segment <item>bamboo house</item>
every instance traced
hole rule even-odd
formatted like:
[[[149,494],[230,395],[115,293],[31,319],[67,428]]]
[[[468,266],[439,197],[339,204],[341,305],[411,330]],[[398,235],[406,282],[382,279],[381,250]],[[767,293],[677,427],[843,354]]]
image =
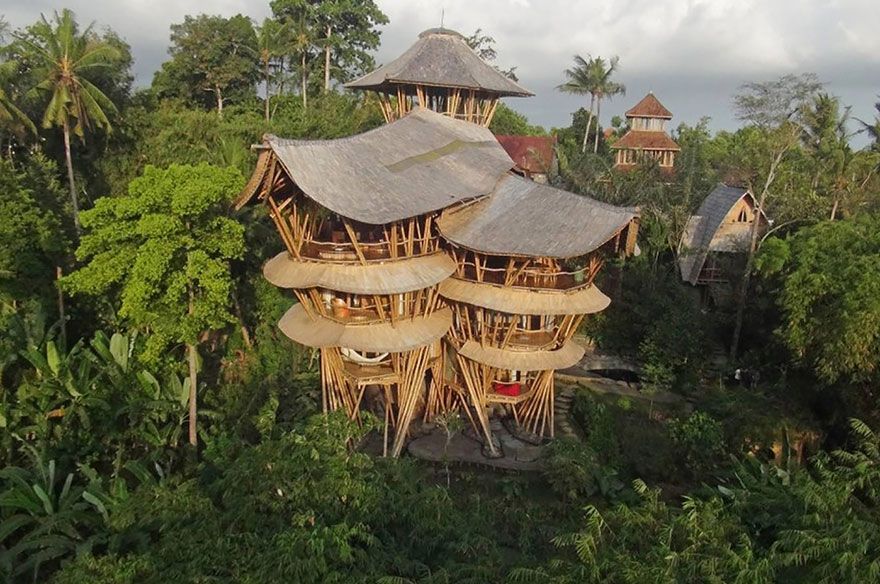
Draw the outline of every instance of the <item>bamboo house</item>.
[[[395,457],[402,452],[412,420],[431,421],[437,414],[458,409],[485,440],[488,453],[497,454],[489,423],[490,410],[496,406],[510,413],[523,428],[541,436],[553,437],[553,371],[576,364],[584,353],[571,339],[585,315],[603,310],[610,301],[592,282],[607,257],[633,252],[638,224],[636,209],[615,207],[531,181],[514,173],[514,163],[486,126],[499,96],[506,95],[496,86],[463,86],[463,78],[484,81],[503,76],[479,59],[456,32],[432,30],[422,34],[418,42],[398,60],[350,85],[380,92],[388,124],[360,135],[334,140],[290,140],[266,135],[253,174],[236,206],[259,200],[266,206],[286,249],[266,263],[263,274],[274,285],[291,290],[297,299],[278,324],[291,340],[320,350],[323,411],[342,410],[354,420],[369,401],[385,417],[385,451]],[[458,64],[465,69],[430,69],[421,58]],[[456,92],[475,103],[462,109],[446,101]],[[413,80],[420,82],[395,94],[387,91],[390,84],[402,87]],[[404,76],[398,71],[422,71],[425,77]],[[383,70],[388,83],[375,81]],[[443,50],[459,57],[446,59]],[[407,68],[390,68],[401,61]]]

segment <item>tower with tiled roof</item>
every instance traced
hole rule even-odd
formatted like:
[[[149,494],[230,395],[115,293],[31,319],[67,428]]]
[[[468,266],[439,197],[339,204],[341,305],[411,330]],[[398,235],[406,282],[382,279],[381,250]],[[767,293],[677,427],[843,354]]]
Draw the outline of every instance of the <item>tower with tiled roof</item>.
[[[615,151],[615,169],[627,171],[650,160],[654,160],[663,171],[671,172],[674,166],[675,154],[682,149],[666,132],[665,123],[673,117],[671,112],[660,103],[653,93],[649,93],[632,108],[625,113],[630,129],[623,137],[612,145],[611,149]]]

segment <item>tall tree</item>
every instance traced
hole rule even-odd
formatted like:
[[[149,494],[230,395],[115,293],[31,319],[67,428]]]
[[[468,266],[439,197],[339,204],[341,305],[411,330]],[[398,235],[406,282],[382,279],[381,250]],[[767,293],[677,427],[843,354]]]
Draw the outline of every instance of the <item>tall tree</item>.
[[[328,91],[333,77],[340,81],[345,81],[355,74],[373,67],[374,61],[369,52],[376,49],[379,45],[380,34],[377,27],[388,22],[388,17],[381,11],[373,0],[272,0],[271,5],[274,16],[283,20],[298,21],[303,18],[309,29],[315,31],[315,42],[321,47],[324,59],[323,66],[324,81],[323,90]]]
[[[803,229],[787,240],[769,239],[766,253],[763,247],[757,264],[763,274],[779,273],[782,284],[777,300],[783,314],[783,323],[778,332],[793,354],[825,382],[832,383],[842,378],[859,382],[875,378],[880,362],[880,307],[876,300],[880,295],[880,227],[876,216],[865,214],[855,218],[832,222],[825,221]]]
[[[117,112],[116,105],[92,82],[104,68],[121,58],[119,49],[98,38],[92,31],[93,23],[80,33],[73,12],[65,8],[61,13],[55,12],[51,22],[42,15],[40,21],[28,29],[27,34],[16,35],[39,81],[33,91],[49,95],[49,100],[43,115],[42,124],[44,128],[58,127],[62,130],[69,187],[75,227],[79,229],[79,210],[71,153],[70,132],[84,140],[85,131],[95,128],[104,128],[108,132],[112,130],[108,115]]]
[[[220,117],[227,99],[244,99],[254,94],[254,87],[260,76],[258,42],[251,20],[240,14],[227,18],[203,14],[195,17],[187,15],[183,23],[171,25],[171,60],[163,63],[162,68],[155,76],[153,84],[161,96],[180,98],[191,102],[205,104],[204,96],[209,95]]]
[[[594,146],[594,152],[598,151],[598,117],[600,113],[601,101],[606,98],[625,94],[626,89],[624,85],[612,81],[611,78],[618,68],[619,58],[614,56],[607,62],[601,57],[592,58],[588,54],[588,61],[579,55],[574,55],[575,66],[565,70],[564,74],[568,80],[556,88],[561,91],[578,95],[584,95],[589,94],[591,99],[588,119],[584,134],[581,151],[585,153],[589,133],[594,116],[597,122]]]
[[[814,74],[808,73],[800,76],[786,75],[770,82],[747,83],[742,87],[743,91],[733,98],[738,118],[756,127],[763,137],[763,169],[754,169],[751,187],[756,196],[758,214],[765,212],[768,196],[778,176],[781,164],[793,148],[801,141],[803,134],[802,119],[806,104],[822,87]],[[760,221],[754,221],[750,231],[747,261],[736,297],[736,313],[730,349],[730,359],[735,361],[738,351],[746,301],[758,240]]]
[[[151,331],[146,347],[146,358],[158,358],[170,343],[183,342],[187,349],[190,385],[189,408],[189,440],[194,446],[197,442],[197,388],[198,350],[200,339],[206,331],[219,328],[235,320],[229,309],[233,283],[228,262],[244,253],[243,227],[226,216],[229,202],[243,185],[243,178],[237,170],[206,165],[188,166],[174,164],[164,171],[148,165],[142,176],[130,183],[128,196],[98,199],[94,209],[83,213],[84,226],[88,229],[77,252],[78,258],[88,263],[66,278],[63,284],[72,292],[101,296],[113,290],[121,290],[120,315],[136,326]]]
[[[265,120],[270,122],[270,87],[273,67],[281,68],[277,61],[283,55],[289,44],[289,29],[287,25],[267,17],[258,29],[257,36],[259,51],[259,60],[263,70],[265,94]]]

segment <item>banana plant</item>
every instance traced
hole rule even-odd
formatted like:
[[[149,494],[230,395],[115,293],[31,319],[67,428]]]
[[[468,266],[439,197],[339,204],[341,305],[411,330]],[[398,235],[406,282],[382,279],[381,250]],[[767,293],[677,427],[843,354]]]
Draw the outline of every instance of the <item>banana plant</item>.
[[[0,494],[0,571],[9,580],[29,579],[34,582],[40,581],[45,567],[77,553],[84,553],[91,549],[101,523],[101,516],[85,496],[85,488],[74,484],[74,473],[69,473],[62,477],[57,471],[54,460],[45,463],[32,450],[33,468],[9,466],[0,470],[0,482],[5,488]]]

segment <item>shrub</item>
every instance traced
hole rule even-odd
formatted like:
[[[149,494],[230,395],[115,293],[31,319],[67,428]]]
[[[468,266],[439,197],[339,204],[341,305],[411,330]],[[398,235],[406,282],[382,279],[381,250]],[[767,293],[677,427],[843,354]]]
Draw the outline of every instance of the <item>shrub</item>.
[[[575,499],[592,495],[597,490],[596,477],[600,467],[596,454],[587,446],[570,440],[560,439],[550,444],[549,455],[545,458],[543,472],[553,490],[568,499]]]
[[[685,457],[689,468],[692,472],[700,472],[708,470],[714,467],[724,451],[724,438],[722,424],[704,412],[695,412],[686,419],[672,420],[669,424],[669,434],[678,447],[684,450]]]

